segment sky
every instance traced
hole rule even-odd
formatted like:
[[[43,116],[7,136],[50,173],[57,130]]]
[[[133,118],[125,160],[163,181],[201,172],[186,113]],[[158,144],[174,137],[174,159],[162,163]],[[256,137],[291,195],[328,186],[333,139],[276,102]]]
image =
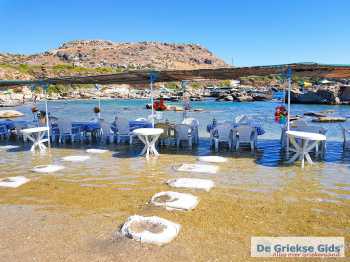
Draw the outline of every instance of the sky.
[[[313,62],[339,64],[350,64],[350,0],[246,0],[242,1],[228,0],[196,0],[156,1],[94,0],[0,0],[0,52],[31,54],[56,48],[64,42],[79,39],[101,39],[119,42],[154,41],[185,43],[197,43],[204,46],[228,63],[237,66],[270,65],[299,62]]]

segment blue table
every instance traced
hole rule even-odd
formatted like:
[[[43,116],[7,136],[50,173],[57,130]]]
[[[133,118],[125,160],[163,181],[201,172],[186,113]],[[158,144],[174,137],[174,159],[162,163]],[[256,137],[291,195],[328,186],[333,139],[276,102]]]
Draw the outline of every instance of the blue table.
[[[0,120],[0,125],[6,125],[7,129],[12,129],[16,128],[17,125],[23,126],[24,125],[33,125],[35,124],[31,121],[21,120],[11,120],[7,119],[5,120]]]
[[[141,121],[131,120],[133,121],[129,121],[129,126],[130,132],[131,132],[137,129],[142,128],[152,128],[152,123],[147,121]],[[111,126],[112,131],[116,132],[117,130],[116,131],[115,121]]]
[[[72,122],[72,127],[80,127],[82,131],[87,132],[93,132],[100,129],[101,127],[100,123],[96,122]]]
[[[138,121],[132,120],[134,121],[129,121],[129,125],[130,131],[132,131],[139,128],[152,128],[152,123],[147,121]]]

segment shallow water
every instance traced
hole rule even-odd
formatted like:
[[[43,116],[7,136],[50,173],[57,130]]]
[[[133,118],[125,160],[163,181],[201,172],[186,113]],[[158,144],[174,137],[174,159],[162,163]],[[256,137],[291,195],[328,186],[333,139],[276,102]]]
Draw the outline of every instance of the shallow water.
[[[228,102],[218,102],[211,100],[191,102],[192,109],[196,109],[200,108],[205,110],[202,112],[189,112],[187,115],[198,119],[200,123],[200,136],[207,137],[206,127],[215,117],[218,121],[225,120],[233,120],[236,116],[244,114],[249,116],[262,124],[266,132],[261,138],[270,139],[278,139],[280,136],[280,125],[274,122],[274,117],[275,107],[281,104],[278,102],[244,102],[240,103]],[[146,110],[145,106],[150,100],[120,100],[122,99],[101,100],[101,117],[108,121],[113,121],[116,115],[124,116],[129,119],[135,119],[141,117],[146,117],[151,114],[150,110]],[[74,121],[88,121],[94,117],[93,108],[98,105],[98,100],[78,100],[74,101],[48,101],[48,108],[51,115]],[[327,110],[335,110],[334,116],[350,117],[349,106],[345,105],[296,105],[292,104],[291,109],[292,115],[303,115],[303,113],[311,111],[316,112]],[[343,137],[338,123],[322,123],[324,124],[313,123],[315,125],[321,125],[327,129],[327,140],[341,141]],[[170,121],[179,122],[183,119],[183,112],[163,112],[164,118]],[[19,110],[25,113],[24,119],[32,119],[31,109],[32,105],[18,106]],[[41,111],[45,108],[43,102],[37,105]],[[170,105],[177,105],[182,106],[181,102],[177,103],[166,102]],[[305,117],[306,121],[311,121],[311,117]]]
[[[228,158],[228,162],[216,164],[220,170],[215,174],[205,174],[177,172],[175,167],[183,163],[197,163],[197,155],[214,155],[207,138],[202,138],[200,144],[191,151],[161,148],[159,158],[147,160],[137,155],[142,149],[142,145],[110,145],[106,154],[89,154],[92,159],[81,163],[62,162],[60,158],[70,155],[87,155],[85,150],[91,146],[56,146],[45,154],[31,153],[28,145],[23,145],[18,149],[0,152],[0,178],[21,175],[30,178],[30,182],[17,189],[0,189],[0,203],[3,209],[0,221],[18,221],[17,215],[27,218],[18,228],[16,234],[32,235],[33,243],[16,238],[8,226],[0,224],[4,234],[0,239],[4,248],[0,253],[5,257],[11,257],[6,248],[24,245],[43,261],[60,261],[55,254],[65,257],[69,256],[69,245],[74,245],[76,249],[73,261],[107,261],[100,258],[124,258],[132,261],[143,258],[147,261],[158,259],[166,261],[190,260],[199,261],[249,261],[250,237],[255,235],[274,236],[300,235],[307,236],[345,236],[347,244],[350,239],[350,152],[344,151],[336,136],[338,128],[330,126],[325,161],[318,161],[302,170],[298,164],[288,166],[284,164],[285,158],[279,143],[279,126],[272,122],[262,122],[267,134],[259,138],[257,153],[253,155],[248,151],[233,154],[224,150],[217,154]],[[160,216],[181,224],[183,228],[179,236],[169,245],[163,248],[143,246],[123,241],[111,244],[108,239],[127,217],[135,214]],[[164,183],[168,178],[187,177],[212,179],[217,186],[209,192],[178,189],[177,192],[189,192],[201,198],[198,207],[190,212],[171,212],[150,206],[148,202],[155,193],[171,189]],[[202,132],[213,116],[220,119],[248,111],[262,121],[266,117],[272,121],[275,103],[234,104],[214,103],[212,112],[193,113],[202,123]],[[50,102],[50,108],[56,116],[65,116],[73,119],[88,120],[95,101],[63,102]],[[118,114],[131,115],[135,118],[147,115],[146,111],[139,108],[145,101],[104,101],[102,106],[105,119],[113,119],[113,113],[118,109]],[[44,175],[31,172],[32,167],[47,164],[65,165],[65,169],[56,173]],[[306,111],[329,110],[329,106],[308,106]],[[40,243],[46,240],[43,244],[50,251],[43,260],[42,246],[36,246],[35,241]],[[169,112],[166,117],[170,119],[181,119],[182,113]],[[13,208],[18,206],[35,208],[27,213]],[[200,108],[209,109],[209,102],[193,103]],[[57,239],[52,234],[58,227],[62,230],[62,236]],[[45,233],[40,234],[40,241],[36,236],[41,227],[45,227]],[[55,219],[40,220],[41,216],[55,216]],[[295,112],[301,111],[302,107],[293,105]],[[84,253],[86,249],[93,249],[92,253]],[[347,107],[340,107],[343,115]],[[127,110],[120,109],[127,106]],[[135,258],[130,257],[131,252]]]

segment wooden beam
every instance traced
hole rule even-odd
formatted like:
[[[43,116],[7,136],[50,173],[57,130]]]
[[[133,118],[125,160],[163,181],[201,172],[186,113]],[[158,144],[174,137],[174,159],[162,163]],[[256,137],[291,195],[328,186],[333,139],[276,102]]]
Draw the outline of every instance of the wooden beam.
[[[39,79],[31,81],[11,80],[0,80],[0,87],[8,87],[24,85],[41,84],[45,83],[48,84],[145,84],[149,82],[150,72],[156,74],[156,82],[169,82],[174,81],[189,80],[193,81],[207,79],[216,80],[237,79],[241,77],[254,76],[262,76],[284,74],[289,66],[292,70],[293,74],[304,77],[310,77],[314,76],[328,78],[350,78],[350,66],[323,65],[317,64],[287,64],[285,65],[267,66],[245,67],[224,68],[210,69],[180,70],[148,71],[130,71],[116,74],[81,76],[71,76],[56,78]]]

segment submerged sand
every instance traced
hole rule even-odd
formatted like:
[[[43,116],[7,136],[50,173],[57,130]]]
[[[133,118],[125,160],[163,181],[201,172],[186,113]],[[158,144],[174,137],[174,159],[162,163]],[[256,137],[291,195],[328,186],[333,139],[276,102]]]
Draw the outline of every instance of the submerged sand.
[[[350,173],[347,166],[341,163],[317,163],[302,170],[299,166],[286,166],[272,167],[264,162],[258,162],[248,153],[241,156],[229,155],[227,163],[217,164],[220,168],[218,174],[193,174],[177,172],[171,167],[184,163],[197,163],[197,154],[204,152],[200,151],[177,153],[164,151],[159,159],[146,160],[134,156],[138,149],[129,150],[127,146],[109,149],[119,151],[91,157],[90,161],[83,163],[64,163],[66,169],[50,175],[32,173],[30,169],[36,165],[58,163],[63,156],[75,154],[83,154],[85,148],[56,148],[46,155],[32,154],[28,151],[8,152],[0,152],[0,177],[21,175],[31,178],[30,182],[16,189],[0,189],[0,261],[182,261],[277,261],[281,259],[254,259],[250,257],[250,236],[345,236],[347,244],[350,239]],[[159,216],[182,225],[181,231],[178,237],[168,245],[161,247],[143,244],[121,237],[116,233],[126,218],[134,214]],[[177,189],[176,191],[190,193],[200,198],[200,203],[195,210],[188,212],[170,212],[147,203],[155,193],[170,190],[164,181],[177,177],[191,177],[212,179],[217,186],[209,192]],[[329,259],[329,261],[347,261],[347,257],[343,259]],[[305,261],[320,261],[308,258]],[[304,261],[298,257],[295,261]]]

